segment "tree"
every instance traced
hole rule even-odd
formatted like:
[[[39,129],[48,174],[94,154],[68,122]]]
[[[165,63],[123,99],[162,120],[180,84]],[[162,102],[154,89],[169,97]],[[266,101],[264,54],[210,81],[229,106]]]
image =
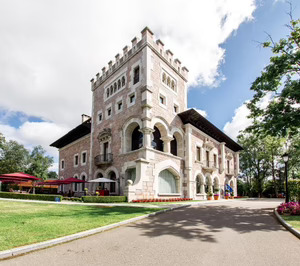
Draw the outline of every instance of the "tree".
[[[240,168],[243,173],[246,177],[247,182],[246,187],[249,196],[252,196],[257,193],[260,198],[262,195],[264,182],[266,178],[270,172],[269,156],[268,151],[266,147],[266,143],[264,138],[262,138],[258,135],[252,134],[243,134],[238,136],[238,142],[244,149],[240,154]]]
[[[9,141],[7,142],[3,137],[1,141],[0,140],[1,145],[0,150],[1,151],[0,156],[0,174],[18,172],[24,172],[26,169],[28,165],[29,161],[29,152],[27,151],[23,145],[19,144],[15,141]]]
[[[270,59],[269,65],[265,67],[260,76],[253,83],[251,88],[255,93],[251,101],[246,105],[250,110],[250,118],[254,118],[254,123],[246,130],[258,132],[275,136],[281,136],[294,135],[299,132],[300,124],[300,107],[299,109],[300,100],[300,19],[294,21],[290,12],[291,21],[287,26],[289,30],[289,35],[285,38],[281,39],[276,44],[269,34],[269,40],[261,45],[266,48],[271,48],[274,55]],[[271,94],[271,99],[268,105],[265,109],[258,104],[267,94]]]
[[[48,179],[58,179],[58,176],[56,172],[55,171],[51,171],[49,172],[48,173]]]
[[[48,176],[48,169],[53,163],[53,158],[45,155],[46,151],[42,148],[43,147],[39,145],[35,147],[34,147],[30,155],[30,163],[28,168],[26,171],[26,173],[33,175],[44,180],[47,180]]]

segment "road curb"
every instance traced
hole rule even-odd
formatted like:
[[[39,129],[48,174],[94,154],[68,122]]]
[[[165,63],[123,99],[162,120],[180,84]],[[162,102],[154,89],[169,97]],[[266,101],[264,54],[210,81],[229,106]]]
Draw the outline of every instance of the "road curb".
[[[15,248],[8,250],[0,251],[0,261],[4,259],[12,258],[12,257],[20,255],[49,247],[78,239],[88,236],[103,232],[125,225],[150,217],[158,215],[164,213],[169,212],[174,210],[191,206],[190,203],[186,205],[176,206],[163,210],[137,217],[116,223],[81,232],[66,236],[34,244],[27,245],[22,247]]]
[[[300,232],[288,223],[280,216],[276,210],[277,209],[274,209],[274,213],[279,222],[289,231],[293,234],[300,239]]]

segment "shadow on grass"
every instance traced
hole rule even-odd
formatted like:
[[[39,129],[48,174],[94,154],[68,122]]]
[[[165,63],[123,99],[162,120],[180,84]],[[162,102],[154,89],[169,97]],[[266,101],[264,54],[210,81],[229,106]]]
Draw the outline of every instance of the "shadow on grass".
[[[255,231],[271,231],[284,230],[270,214],[272,213],[273,209],[271,208],[250,208],[232,207],[224,205],[223,206],[203,205],[202,206],[179,209],[172,212],[153,217],[142,222],[130,225],[141,230],[143,235],[151,238],[166,235],[174,236],[189,240],[197,240],[211,242],[217,242],[217,233],[229,229],[233,230],[241,234],[248,233]]]

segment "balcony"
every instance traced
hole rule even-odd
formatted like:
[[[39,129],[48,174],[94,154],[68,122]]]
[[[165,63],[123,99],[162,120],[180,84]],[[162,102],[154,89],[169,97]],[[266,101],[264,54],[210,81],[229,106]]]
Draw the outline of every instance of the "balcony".
[[[96,166],[107,165],[111,164],[113,161],[113,154],[111,153],[107,153],[109,154],[102,154],[95,156],[94,161],[94,162]]]
[[[202,167],[202,169],[207,171],[212,172],[218,169],[217,163],[214,161],[204,161]]]

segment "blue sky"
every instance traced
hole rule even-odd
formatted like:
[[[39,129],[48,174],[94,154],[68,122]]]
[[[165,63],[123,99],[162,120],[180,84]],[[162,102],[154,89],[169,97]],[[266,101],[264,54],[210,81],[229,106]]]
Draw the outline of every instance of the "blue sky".
[[[268,40],[267,33],[271,35],[275,42],[288,34],[288,29],[284,26],[289,20],[289,16],[285,13],[289,11],[289,5],[282,1],[262,1],[253,14],[254,18],[253,21],[241,24],[239,28],[225,43],[221,45],[226,51],[225,62],[220,68],[226,79],[217,88],[206,86],[193,88],[189,91],[188,98],[188,103],[189,107],[196,107],[206,111],[208,115],[208,119],[222,130],[224,126],[233,117],[235,109],[242,105],[245,101],[252,98],[251,83],[258,77],[265,66],[269,63],[269,59],[272,54],[270,49],[260,47],[259,43]],[[300,5],[294,4],[293,18],[300,18]]]
[[[271,55],[270,50],[259,47],[257,41],[264,42],[267,38],[265,32],[270,33],[275,41],[287,34],[287,30],[284,26],[289,20],[289,5],[281,0],[215,0],[207,1],[191,0],[187,2],[182,0],[154,0],[150,2],[145,0],[131,0],[131,5],[122,0],[64,0],[42,1],[0,0],[0,70],[0,131],[8,139],[15,139],[30,149],[36,145],[42,145],[55,160],[55,165],[51,168],[57,171],[58,150],[48,147],[51,143],[81,122],[81,113],[90,114],[91,108],[91,94],[89,80],[106,65],[118,52],[122,54],[122,48],[130,43],[134,36],[140,37],[139,33],[147,24],[154,33],[155,38],[163,40],[166,49],[170,49],[189,70],[188,107],[205,111],[209,120],[234,139],[238,132],[251,122],[246,118],[247,112],[244,102],[252,97],[250,85],[268,63]],[[293,1],[294,9],[293,14],[294,18],[300,18],[300,7]]]

